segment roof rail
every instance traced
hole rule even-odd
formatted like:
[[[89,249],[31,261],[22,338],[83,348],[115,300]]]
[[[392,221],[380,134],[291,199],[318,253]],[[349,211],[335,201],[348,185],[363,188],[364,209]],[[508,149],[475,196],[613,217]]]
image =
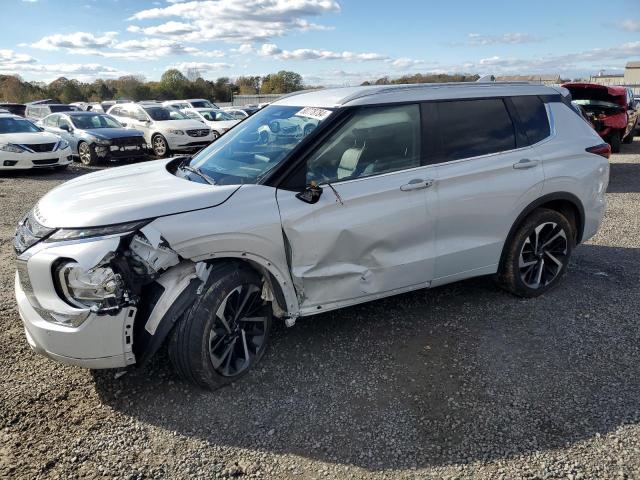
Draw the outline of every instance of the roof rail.
[[[362,91],[356,92],[346,97],[341,100],[344,104],[357,99],[383,93],[406,90],[417,89],[444,88],[463,86],[470,88],[490,88],[507,85],[535,85],[540,86],[540,84],[526,81],[498,82],[493,81],[491,82],[456,82],[434,83],[404,84],[376,86],[365,86]]]

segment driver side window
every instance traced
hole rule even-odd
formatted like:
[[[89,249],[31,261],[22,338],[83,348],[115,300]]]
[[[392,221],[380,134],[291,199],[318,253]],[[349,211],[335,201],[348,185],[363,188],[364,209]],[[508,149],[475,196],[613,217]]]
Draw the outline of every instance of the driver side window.
[[[420,110],[418,104],[397,106],[363,108],[356,112],[351,119],[328,139],[307,161],[307,185],[312,182],[323,183],[340,181],[371,176],[413,168],[420,166]]]

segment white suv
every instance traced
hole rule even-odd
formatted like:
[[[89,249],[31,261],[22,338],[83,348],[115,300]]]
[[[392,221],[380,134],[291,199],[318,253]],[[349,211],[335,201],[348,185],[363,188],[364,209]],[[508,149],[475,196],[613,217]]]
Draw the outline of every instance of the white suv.
[[[210,128],[195,120],[191,119],[176,109],[164,107],[158,104],[144,103],[138,104],[130,103],[128,104],[118,104],[113,106],[108,110],[108,114],[114,116],[117,120],[128,128],[132,128],[143,132],[147,143],[151,148],[155,156],[162,157],[169,155],[172,151],[181,152],[190,152],[198,150],[210,144],[215,138]]]
[[[92,368],[115,368],[144,363],[166,341],[172,363],[184,378],[206,388],[217,388],[241,376],[264,355],[274,317],[293,325],[296,319],[408,291],[437,286],[480,275],[496,275],[500,285],[519,296],[534,297],[557,285],[566,271],[573,248],[595,234],[603,216],[609,169],[609,148],[574,110],[565,90],[530,84],[477,83],[328,89],[284,97],[250,117],[194,157],[132,165],[85,175],[49,191],[19,225],[14,242],[18,257],[15,290],[28,341],[35,350],[61,362]],[[266,142],[259,136],[262,126],[301,122],[317,125],[308,135],[293,135],[280,126]]]

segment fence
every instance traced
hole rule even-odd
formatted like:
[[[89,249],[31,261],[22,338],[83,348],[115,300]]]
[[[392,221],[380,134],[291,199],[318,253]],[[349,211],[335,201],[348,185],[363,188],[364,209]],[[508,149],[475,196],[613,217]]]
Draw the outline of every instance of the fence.
[[[262,103],[269,103],[274,101],[282,96],[282,94],[258,94],[254,95],[234,95],[232,101],[232,105],[236,106],[249,105],[256,105]]]

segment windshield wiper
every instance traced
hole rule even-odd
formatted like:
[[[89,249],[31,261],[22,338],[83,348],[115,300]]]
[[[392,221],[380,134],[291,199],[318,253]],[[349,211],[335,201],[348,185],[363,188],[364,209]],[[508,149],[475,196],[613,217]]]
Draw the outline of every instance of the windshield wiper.
[[[197,175],[203,179],[209,184],[211,185],[215,185],[215,180],[203,172],[202,172],[200,168],[195,168],[188,165],[180,165],[180,169],[193,173]]]

